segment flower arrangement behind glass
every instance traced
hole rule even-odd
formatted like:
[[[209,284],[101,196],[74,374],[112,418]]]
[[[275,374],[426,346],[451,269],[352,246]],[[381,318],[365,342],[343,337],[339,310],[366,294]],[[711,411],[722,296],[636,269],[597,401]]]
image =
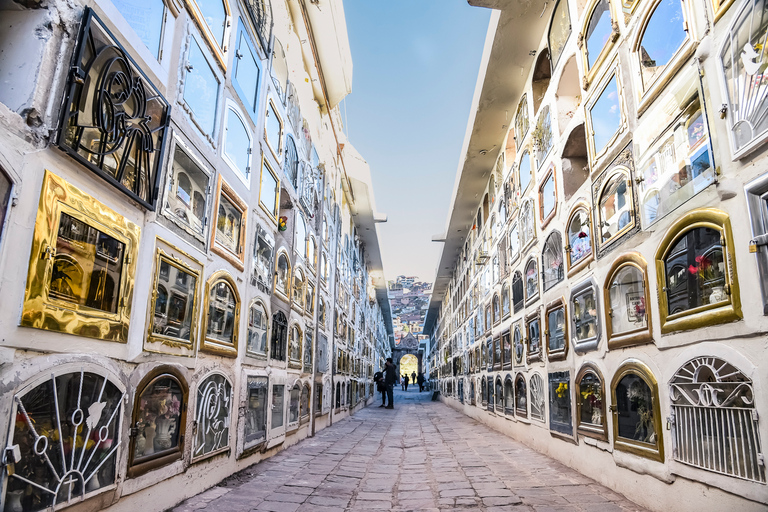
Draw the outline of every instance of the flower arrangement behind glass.
[[[151,393],[147,396],[142,396],[140,404],[140,418],[136,425],[139,431],[135,447],[135,457],[140,457],[169,449],[174,445],[173,437],[177,430],[181,408],[181,403],[176,394],[172,392],[170,386],[162,385],[155,385]]]
[[[595,425],[602,425],[603,423],[602,411],[603,399],[600,387],[593,384],[588,384],[585,389],[581,391],[582,403],[585,404],[589,404],[592,410],[591,423]]]
[[[700,293],[702,297],[708,297],[709,304],[719,302],[727,298],[724,288],[725,265],[720,251],[713,251],[710,255],[712,258],[702,254],[695,257],[695,265],[689,265],[688,270],[689,274],[696,277],[698,281]],[[705,289],[711,292],[708,296],[705,293]]]

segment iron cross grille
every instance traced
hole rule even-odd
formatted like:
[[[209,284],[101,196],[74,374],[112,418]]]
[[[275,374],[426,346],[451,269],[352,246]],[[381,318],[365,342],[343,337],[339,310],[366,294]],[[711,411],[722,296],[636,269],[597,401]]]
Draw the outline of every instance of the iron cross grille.
[[[154,210],[159,186],[160,169],[170,118],[170,105],[90,8],[86,8],[77,47],[69,74],[57,143],[59,147],[79,162],[149,210]]]

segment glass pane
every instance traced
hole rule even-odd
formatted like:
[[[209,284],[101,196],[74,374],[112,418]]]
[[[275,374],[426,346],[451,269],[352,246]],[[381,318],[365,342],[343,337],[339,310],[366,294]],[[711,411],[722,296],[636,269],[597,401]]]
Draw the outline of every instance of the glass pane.
[[[587,256],[591,254],[591,245],[589,220],[589,216],[585,210],[580,210],[574,214],[568,228],[568,239],[570,247],[570,259],[571,265],[574,265]]]
[[[174,154],[172,167],[173,179],[169,180],[168,189],[165,199],[165,208],[179,220],[199,235],[203,233],[207,207],[206,202],[209,177],[192,158],[187,155],[181,147],[177,145]]]
[[[516,272],[513,278],[512,283],[513,305],[514,312],[517,313],[522,307],[524,303],[524,289],[522,277],[520,272]]]
[[[590,113],[594,142],[595,153],[600,153],[605,147],[613,136],[618,130],[621,124],[621,112],[617,84],[617,80],[615,74],[590,110]]]
[[[529,354],[536,354],[541,351],[540,338],[540,327],[538,319],[534,319],[528,323],[528,332]]]
[[[263,230],[259,229],[256,242],[254,245],[255,254],[254,263],[254,270],[260,285],[264,287],[264,291],[271,292],[271,285],[273,262],[273,245],[265,236]]]
[[[610,10],[608,0],[599,0],[595,8],[592,13],[587,29],[586,39],[586,51],[588,63],[588,69],[591,69],[600,53],[610,38],[612,31]],[[679,0],[670,0],[679,4]]]
[[[546,219],[554,211],[556,204],[556,196],[554,175],[550,174],[542,186],[541,191],[542,218]]]
[[[515,138],[518,149],[527,132],[529,127],[527,96],[524,95],[519,104],[515,119]],[[524,157],[527,155],[527,151]],[[523,191],[524,187],[522,187]]]
[[[519,165],[520,183],[520,190],[525,191],[529,185],[531,181],[532,177],[532,169],[530,161],[530,155],[528,151],[524,152]]]
[[[251,140],[248,132],[243,122],[237,114],[230,108],[227,114],[226,140],[225,149],[226,154],[243,176],[248,176],[250,168]]]
[[[266,161],[262,167],[261,177],[260,196],[259,201],[272,215],[276,217],[278,212],[277,207],[278,182],[267,166]]]
[[[522,362],[524,354],[524,349],[522,335],[520,329],[517,327],[515,327],[513,338],[514,347],[515,353],[515,360],[518,364]]]
[[[192,456],[197,457],[223,449],[229,445],[230,410],[232,405],[232,389],[230,384],[224,376],[219,374],[214,374],[201,383],[197,392],[195,440]]]
[[[565,346],[565,312],[564,308],[558,308],[548,313],[548,334],[549,352],[556,352],[564,350]]]
[[[235,62],[234,78],[246,97],[242,98],[251,111],[255,111],[256,107],[259,78],[259,70],[256,59],[247,41],[245,33],[241,32],[238,42],[238,47],[237,51],[240,56]]]
[[[526,300],[530,299],[538,295],[538,274],[535,261],[530,261],[526,267],[526,275],[525,279],[526,293]]]
[[[219,81],[214,73],[196,39],[192,38],[188,59],[189,68],[185,79],[183,96],[185,103],[189,106],[201,130],[210,136],[214,130],[218,98]]]
[[[549,49],[552,63],[557,63],[570,34],[571,30],[571,23],[569,13],[567,0],[560,0],[557,5],[552,20],[549,33]]]
[[[141,393],[139,399],[139,408],[134,422],[138,432],[134,446],[134,463],[140,462],[142,458],[152,455],[172,451],[178,447],[182,426],[180,422],[181,410],[184,398],[182,390],[178,382],[175,378],[164,376],[149,384]]]
[[[589,372],[583,376],[579,385],[581,408],[579,422],[581,424],[587,424],[602,427],[604,423],[603,414],[603,400],[601,383],[598,377],[593,373]]]
[[[284,420],[284,397],[285,385],[272,385],[272,395],[271,428],[275,429],[283,426]]]
[[[265,355],[267,347],[267,318],[263,307],[259,305],[255,305],[250,308],[249,314],[248,333],[248,337],[246,351],[250,353]]]
[[[204,18],[212,33],[216,41],[220,47],[224,47],[224,38],[227,21],[226,11],[222,0],[195,0],[200,9]]]
[[[7,211],[13,183],[11,181],[4,171],[0,167],[0,236],[2,236],[2,227],[5,223],[5,218]]]
[[[653,396],[650,388],[638,375],[630,374],[621,379],[617,385],[615,390],[617,409],[618,437],[649,443],[656,444],[656,437],[654,421]]]
[[[546,242],[543,254],[543,286],[545,291],[550,289],[556,284],[563,280],[564,276],[564,270],[561,238],[559,232],[553,232],[549,237]]]
[[[233,290],[226,281],[218,281],[212,287],[209,299],[208,321],[206,337],[231,344],[234,343],[233,332],[234,334],[234,323],[237,304]]]
[[[545,158],[553,146],[553,137],[551,127],[551,119],[549,107],[548,106],[543,108],[542,113],[541,113],[535,130],[533,133],[533,141],[535,149],[536,159],[536,164],[537,168],[542,166]]]
[[[511,363],[512,359],[512,349],[511,338],[509,332],[502,335],[503,355],[503,359],[504,367],[508,367]]]
[[[194,309],[195,293],[197,281],[195,276],[183,270],[164,259],[161,259],[158,271],[157,282],[157,294],[152,327],[154,333],[179,339],[190,341],[192,332],[191,325]]]
[[[245,414],[244,428],[245,440],[246,445],[265,439],[266,433],[267,392],[268,386],[267,377],[258,377],[248,376],[247,381],[247,408]]]
[[[111,313],[117,313],[119,304],[121,280],[124,260],[125,244],[89,225],[65,213],[61,213],[58,234],[56,241],[56,253],[50,278],[49,297],[68,302],[75,305],[88,307]]]
[[[644,88],[648,88],[655,78],[661,74],[678,49],[687,38],[687,33],[684,29],[685,20],[682,10],[682,3],[678,0],[662,0],[656,8],[650,19],[642,36],[639,55]]]
[[[671,315],[701,306],[723,302],[729,300],[724,288],[726,283],[726,270],[720,231],[709,228],[696,228],[685,233],[675,244],[669,252],[665,260],[665,268],[667,288],[668,313]]]
[[[583,294],[574,297],[572,305],[572,311],[574,327],[574,337],[580,341],[590,339],[597,336],[597,310],[594,292],[591,290]]]
[[[567,434],[572,434],[571,407],[571,397],[569,377],[569,372],[557,372],[549,374],[549,395],[550,429],[556,431]]]
[[[638,268],[629,265],[622,268],[617,272],[610,285],[610,291],[611,323],[613,334],[617,334],[647,327],[646,307],[644,283],[644,275]]]
[[[270,103],[267,111],[266,124],[266,135],[268,143],[275,153],[279,153],[280,149],[282,126],[279,116],[272,103]]]
[[[288,423],[295,423],[299,421],[299,404],[301,391],[299,387],[295,387],[290,391],[289,414],[289,418]]]
[[[505,318],[510,314],[510,305],[509,288],[505,285],[502,291],[502,313]]]
[[[163,0],[111,0],[142,41],[156,58],[159,54],[166,7]]]
[[[275,283],[275,289],[283,293],[286,297],[289,295],[290,269],[287,258],[283,253],[278,258]]]
[[[632,222],[633,214],[633,210],[631,184],[627,175],[622,171],[611,176],[601,195],[599,204],[600,232],[603,242],[608,241]]]
[[[516,413],[523,417],[527,417],[527,392],[526,385],[525,381],[523,377],[518,377],[516,381],[515,402]]]
[[[22,457],[14,465],[14,472],[6,475],[5,511],[27,511],[52,510],[54,505],[79,502],[82,495],[113,484],[116,477],[117,443],[120,439],[119,410],[124,395],[113,383],[96,374],[80,371],[49,378],[23,395],[17,395],[16,414],[9,446],[18,445]],[[60,485],[57,477],[63,477],[60,469],[65,466],[74,469]],[[71,421],[78,417],[80,422],[76,425]]]
[[[520,219],[521,235],[521,246],[527,246],[530,241],[535,237],[535,232],[532,201],[528,200],[523,205],[521,209]]]
[[[292,361],[300,361],[301,359],[302,333],[298,328],[294,327],[291,330],[289,350],[289,356]]]
[[[309,373],[312,369],[312,354],[313,332],[308,328],[304,338],[304,347],[302,352],[303,358],[303,369],[304,373]]]
[[[240,234],[242,219],[242,212],[225,196],[221,194],[219,202],[216,235],[216,242],[237,255],[240,251]]]

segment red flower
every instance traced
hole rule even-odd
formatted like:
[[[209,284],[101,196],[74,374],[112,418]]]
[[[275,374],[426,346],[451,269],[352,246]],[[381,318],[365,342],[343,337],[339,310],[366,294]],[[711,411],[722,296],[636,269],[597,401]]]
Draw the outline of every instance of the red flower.
[[[695,266],[691,265],[690,265],[688,270],[689,270],[690,273],[696,275],[699,269],[699,268]]]
[[[695,261],[699,264],[699,267],[704,270],[705,269],[709,268],[712,264],[711,260],[709,260],[706,256],[702,255],[700,255],[695,257]]]
[[[582,231],[578,234],[578,238],[585,238],[589,236],[583,231]]]

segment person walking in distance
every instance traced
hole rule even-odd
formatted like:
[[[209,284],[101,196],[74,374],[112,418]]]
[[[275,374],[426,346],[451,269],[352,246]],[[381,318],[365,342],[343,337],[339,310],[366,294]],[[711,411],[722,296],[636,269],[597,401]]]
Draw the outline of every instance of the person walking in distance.
[[[411,379],[410,382],[415,385],[417,382],[417,375],[415,371],[413,371],[411,375]]]
[[[378,390],[381,394],[381,398],[382,402],[379,407],[385,407],[386,403],[386,386],[384,383],[384,375],[382,371],[377,371],[374,375],[373,379],[376,384]]]
[[[405,391],[406,388],[404,387],[406,386],[405,381],[405,375],[401,375],[400,378],[401,391]]]
[[[403,376],[403,391],[407,391],[409,382],[409,378],[407,374]]]
[[[386,393],[388,401],[387,409],[393,409],[393,388],[396,382],[397,378],[396,368],[391,357],[388,357],[386,361],[384,372],[384,383],[386,387]]]
[[[417,381],[419,388],[419,392],[422,392],[424,389],[424,377],[423,373],[420,372],[417,377]]]

